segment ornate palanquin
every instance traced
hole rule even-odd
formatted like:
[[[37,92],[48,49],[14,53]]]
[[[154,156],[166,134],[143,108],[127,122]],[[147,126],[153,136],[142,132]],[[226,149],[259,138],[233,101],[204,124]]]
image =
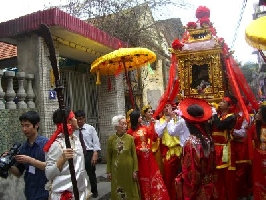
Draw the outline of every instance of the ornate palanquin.
[[[178,61],[178,66],[177,75],[180,82],[180,93],[179,98],[190,97],[197,97],[207,99],[212,99],[212,101],[216,99],[220,99],[224,96],[223,85],[223,78],[222,67],[220,59],[221,48],[217,48],[215,49],[193,52],[194,51],[186,52],[172,52],[176,54]],[[200,87],[202,79],[207,82],[208,86]]]
[[[213,37],[212,27],[205,23],[204,26],[194,23],[196,27],[192,28],[187,28],[186,31],[187,37],[185,41],[183,41],[182,46],[178,46],[178,48],[170,48],[169,51],[176,57],[177,63],[177,77],[179,81],[179,94],[177,95],[179,100],[188,97],[194,97],[203,98],[210,101],[219,101],[223,98],[224,94],[223,67],[221,60],[222,48],[218,41],[217,37]]]

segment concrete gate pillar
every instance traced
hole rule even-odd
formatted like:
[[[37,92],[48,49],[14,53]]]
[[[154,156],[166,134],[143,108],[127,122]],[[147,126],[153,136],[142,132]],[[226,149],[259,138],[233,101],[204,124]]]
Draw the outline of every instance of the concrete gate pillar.
[[[101,79],[101,85],[97,86],[99,89],[99,110],[98,108],[99,114],[99,135],[101,143],[101,147],[102,151],[101,151],[103,163],[105,160],[106,162],[107,141],[109,136],[115,133],[115,129],[112,126],[111,121],[113,116],[120,114],[125,115],[125,99],[124,88],[123,75],[121,72],[121,74],[115,77],[116,76],[111,76],[111,89],[108,88],[108,81],[106,76],[102,76]]]
[[[33,86],[33,90],[35,94],[35,101],[36,107],[39,113],[41,118],[40,129],[39,134],[43,135],[48,137],[54,132],[55,128],[52,121],[52,114],[54,110],[58,108],[58,99],[49,99],[49,92],[55,88],[51,88],[50,72],[51,68],[48,49],[44,43],[43,39],[35,34],[31,33],[24,36],[17,38],[17,52],[18,66],[18,70],[23,72],[28,73],[34,74]],[[58,58],[58,50],[56,50]]]

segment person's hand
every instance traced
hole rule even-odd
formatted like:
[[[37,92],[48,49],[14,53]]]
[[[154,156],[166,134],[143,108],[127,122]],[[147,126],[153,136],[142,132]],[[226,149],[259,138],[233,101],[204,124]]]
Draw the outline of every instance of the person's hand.
[[[152,118],[151,117],[151,121],[150,119],[151,123],[155,123],[156,121],[156,119]]]
[[[134,180],[138,180],[138,172],[136,171],[134,172],[133,173],[133,178]]]
[[[18,163],[28,164],[32,164],[31,163],[34,158],[30,157],[31,156],[21,155],[16,155],[15,158]]]
[[[7,151],[5,151],[1,156],[5,157],[9,152]]]
[[[107,173],[107,177],[111,182],[111,173]]]
[[[74,153],[73,149],[69,148],[65,149],[64,148],[62,155],[63,160],[66,161],[74,157]]]
[[[240,135],[235,132],[236,130],[235,128],[232,134],[233,138],[234,139],[238,140],[239,139],[243,139],[243,136]]]
[[[212,108],[212,116],[216,115],[217,114],[217,110],[213,107]]]
[[[166,117],[165,115],[165,120],[167,123],[170,122],[171,118],[168,114]]]
[[[175,111],[171,111],[170,114],[170,118],[172,119],[176,117],[176,115]]]
[[[91,161],[91,163],[93,166],[97,164],[98,154],[98,152],[96,151],[94,151]]]

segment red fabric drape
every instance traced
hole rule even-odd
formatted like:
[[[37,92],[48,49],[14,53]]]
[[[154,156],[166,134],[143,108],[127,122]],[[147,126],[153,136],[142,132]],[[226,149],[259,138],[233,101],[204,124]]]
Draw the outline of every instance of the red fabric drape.
[[[238,100],[240,108],[243,113],[243,115],[248,122],[250,121],[249,115],[243,99],[239,89],[239,86],[236,79],[235,74],[233,70],[232,64],[231,61],[232,58],[230,58],[231,56],[229,53],[228,49],[229,49],[227,45],[225,44],[224,43],[223,50],[224,60],[226,67],[226,69],[229,81],[234,94]],[[240,83],[242,81],[241,79]]]
[[[172,103],[173,102],[179,92],[179,80],[175,80],[172,91],[171,92],[169,99]]]
[[[244,94],[246,98],[250,103],[255,110],[258,110],[259,105],[258,104],[256,98],[253,93],[243,74],[239,66],[234,59],[233,59],[231,55],[229,58],[231,63],[233,67],[232,68],[234,72],[234,75],[239,86],[239,87]]]
[[[159,115],[161,113],[165,106],[170,96],[173,98],[171,94],[173,92],[171,91],[178,92],[178,89],[173,89],[174,79],[174,78],[176,74],[176,62],[177,64],[176,56],[173,54],[172,53],[171,62],[169,73],[169,81],[166,89],[164,93],[160,99],[157,107],[153,115],[155,117]],[[175,86],[177,87],[179,85],[178,82],[177,80]]]

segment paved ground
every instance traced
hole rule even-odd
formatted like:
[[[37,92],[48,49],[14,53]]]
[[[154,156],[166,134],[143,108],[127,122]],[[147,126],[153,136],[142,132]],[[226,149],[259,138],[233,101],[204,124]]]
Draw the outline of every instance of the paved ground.
[[[98,190],[99,196],[96,198],[90,198],[93,200],[109,200],[110,198],[111,187],[111,183],[107,180],[106,171],[106,164],[97,164],[96,169],[96,174],[98,182],[97,187],[98,185]],[[90,189],[90,186],[89,187]]]

